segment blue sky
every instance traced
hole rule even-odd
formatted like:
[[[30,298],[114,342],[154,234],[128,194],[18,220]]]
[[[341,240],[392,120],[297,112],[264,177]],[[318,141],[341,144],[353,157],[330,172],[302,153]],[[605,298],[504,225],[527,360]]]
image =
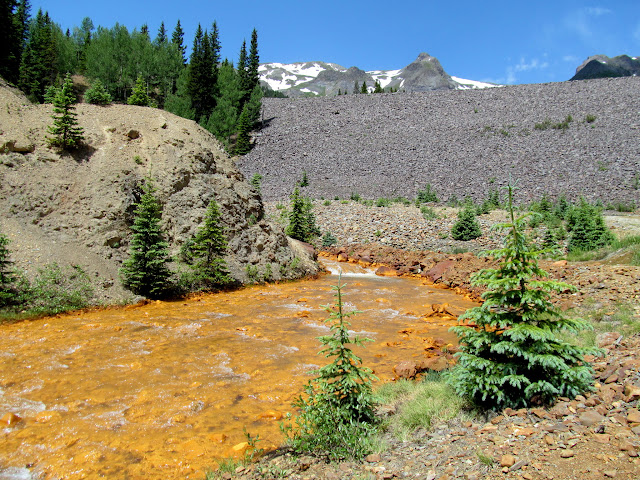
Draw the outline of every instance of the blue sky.
[[[345,67],[356,66],[365,70],[402,68],[414,60],[420,52],[426,52],[438,58],[448,74],[463,78],[512,84],[563,81],[569,79],[583,60],[593,54],[640,56],[640,0],[556,1],[473,1],[459,0],[455,2],[423,0],[397,2],[370,0],[366,2],[350,1],[333,2],[228,0],[224,2],[185,0],[123,0],[94,1],[32,0],[32,16],[42,7],[64,29],[79,26],[84,17],[89,16],[95,25],[110,27],[118,22],[132,29],[147,23],[153,37],[163,20],[170,34],[179,18],[185,33],[185,43],[190,47],[198,22],[208,29],[215,19],[220,30],[223,56],[236,61],[243,38],[249,42],[252,28],[258,29],[260,61],[287,63],[318,60],[337,63]]]

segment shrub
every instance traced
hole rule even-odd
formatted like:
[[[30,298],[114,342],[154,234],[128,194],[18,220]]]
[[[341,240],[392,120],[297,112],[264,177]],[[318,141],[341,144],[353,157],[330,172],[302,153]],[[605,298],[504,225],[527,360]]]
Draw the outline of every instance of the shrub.
[[[587,123],[591,123],[595,122],[596,118],[596,116],[595,115],[587,114],[585,117],[585,122]]]
[[[294,418],[292,423],[282,428],[294,451],[324,455],[334,460],[349,458],[361,458],[370,452],[372,436],[376,431],[376,421],[371,383],[375,378],[371,370],[362,365],[362,360],[347,345],[360,345],[371,340],[349,335],[349,317],[355,315],[357,311],[343,312],[342,291],[344,287],[339,276],[338,285],[334,287],[336,300],[333,306],[325,306],[330,315],[325,321],[329,326],[331,334],[318,338],[324,347],[320,353],[333,361],[315,372],[317,377],[309,381],[305,387],[305,396],[298,397],[293,405],[300,410],[300,414]]]
[[[254,189],[258,194],[261,194],[261,182],[263,178],[263,176],[258,173],[255,173],[252,177],[249,183]]]
[[[375,204],[376,207],[387,207],[391,206],[391,201],[387,198],[383,197],[378,199],[377,200]]]
[[[580,348],[557,339],[556,334],[565,331],[576,332],[590,328],[589,324],[580,320],[566,318],[550,301],[551,294],[574,288],[564,283],[547,280],[547,273],[539,268],[537,261],[540,251],[535,249],[524,234],[525,217],[514,218],[512,199],[512,186],[508,186],[508,207],[510,222],[499,226],[508,230],[504,247],[486,254],[502,260],[498,268],[481,270],[471,278],[474,285],[486,285],[487,289],[483,295],[484,303],[467,311],[459,318],[459,322],[469,322],[471,326],[459,325],[450,329],[459,336],[461,352],[457,353],[458,363],[448,375],[448,379],[458,394],[468,397],[480,405],[498,410],[507,407],[515,408],[553,403],[558,396],[573,397],[590,389],[593,381],[592,368],[584,359],[584,355],[599,353],[594,349]]]
[[[423,190],[419,190],[416,197],[416,204],[425,203],[437,203],[439,200],[435,190],[433,190],[430,184],[427,184]]]
[[[39,270],[32,283],[25,282],[22,293],[22,308],[33,314],[45,314],[50,315],[86,307],[93,294],[93,289],[90,283],[89,278],[82,268],[77,265],[62,267],[55,263],[52,263]]]
[[[357,193],[356,192],[352,192],[350,196],[350,200],[358,202],[361,200],[361,196]]]
[[[338,244],[337,243],[337,238],[330,232],[328,231],[323,235],[322,240],[322,247],[326,247]]]
[[[453,226],[451,230],[452,239],[466,241],[480,237],[482,233],[480,226],[477,221],[475,215],[475,209],[472,204],[467,203],[459,213],[457,222]]]
[[[439,216],[431,207],[424,205],[420,206],[420,211],[422,215],[425,220],[435,220],[439,218]]]
[[[101,105],[106,105],[111,104],[112,100],[111,95],[107,91],[102,83],[99,79],[96,79],[88,90],[85,92],[84,97],[85,102],[92,104]]]

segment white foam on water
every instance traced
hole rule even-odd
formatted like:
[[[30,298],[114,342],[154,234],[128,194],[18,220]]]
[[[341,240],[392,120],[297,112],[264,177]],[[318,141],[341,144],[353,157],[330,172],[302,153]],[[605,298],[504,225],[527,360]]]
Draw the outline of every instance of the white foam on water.
[[[9,467],[5,469],[0,469],[0,480],[32,480],[35,478],[32,474],[30,470],[26,468],[16,467]]]

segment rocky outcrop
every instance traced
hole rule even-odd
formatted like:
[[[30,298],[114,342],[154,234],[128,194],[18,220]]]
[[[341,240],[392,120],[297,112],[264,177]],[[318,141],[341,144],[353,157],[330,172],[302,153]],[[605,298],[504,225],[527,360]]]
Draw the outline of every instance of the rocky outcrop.
[[[86,147],[70,154],[47,147],[45,137],[51,111],[51,105],[30,105],[7,88],[0,88],[2,104],[0,144],[8,145],[0,156],[0,231],[10,236],[12,256],[19,266],[30,272],[48,262],[70,263],[83,266],[111,298],[120,298],[125,294],[119,287],[118,268],[127,255],[128,242],[135,204],[141,195],[141,181],[150,174],[158,187],[157,195],[163,206],[162,221],[173,254],[177,255],[182,244],[194,234],[202,220],[209,201],[215,199],[219,204],[229,246],[226,260],[234,277],[243,282],[259,279],[271,270],[270,279],[292,278],[316,272],[316,266],[305,250],[295,245],[284,235],[282,227],[266,222],[260,197],[211,135],[195,123],[157,109],[120,105],[104,107],[82,104],[77,106],[78,120],[84,131]],[[18,144],[32,147],[15,149]]]
[[[640,58],[623,55],[611,58],[604,55],[597,55],[587,58],[576,70],[576,74],[569,80],[580,80],[632,76],[636,76],[640,75]]]

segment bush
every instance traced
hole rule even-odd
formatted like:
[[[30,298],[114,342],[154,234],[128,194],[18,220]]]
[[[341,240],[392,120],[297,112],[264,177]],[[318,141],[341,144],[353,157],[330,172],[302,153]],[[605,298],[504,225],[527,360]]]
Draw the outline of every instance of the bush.
[[[322,246],[325,247],[332,246],[337,244],[337,238],[330,232],[328,231],[323,235],[322,240]]]
[[[475,217],[475,209],[472,204],[466,204],[464,208],[459,213],[457,222],[452,226],[451,233],[453,239],[457,240],[468,241],[480,237],[482,233],[480,226]]]
[[[420,211],[422,215],[425,220],[435,220],[439,218],[440,218],[438,214],[432,208],[425,205],[420,206]]]
[[[599,353],[594,349],[580,348],[557,339],[556,334],[565,331],[576,332],[590,328],[589,324],[580,320],[566,318],[550,301],[551,294],[574,288],[564,283],[547,280],[547,273],[538,267],[537,260],[541,252],[535,249],[524,234],[525,217],[514,218],[512,202],[512,187],[508,186],[508,208],[511,221],[499,226],[508,230],[504,248],[488,252],[491,257],[503,259],[498,268],[481,270],[471,278],[474,285],[486,285],[487,289],[483,295],[484,303],[467,311],[459,318],[459,322],[469,322],[472,326],[457,326],[450,329],[459,336],[461,352],[457,353],[458,363],[448,375],[448,379],[458,394],[468,397],[481,406],[498,410],[507,407],[515,408],[553,403],[560,396],[573,397],[590,389],[593,381],[591,365],[584,361],[584,355]]]
[[[334,286],[336,301],[333,306],[324,306],[331,314],[325,321],[329,326],[332,334],[318,338],[324,347],[320,353],[333,361],[316,371],[317,377],[309,381],[305,388],[305,397],[299,396],[293,404],[301,413],[293,419],[293,423],[282,427],[292,448],[297,452],[314,453],[328,457],[333,460],[349,458],[360,459],[370,452],[373,434],[377,431],[371,383],[375,378],[371,370],[363,366],[361,360],[347,345],[359,345],[372,340],[349,336],[350,323],[346,320],[358,311],[343,312],[342,292],[343,286],[339,277],[338,285]]]
[[[437,203],[439,200],[435,190],[433,190],[430,184],[427,184],[423,190],[419,190],[416,197],[416,204],[427,203]]]
[[[23,284],[21,308],[32,314],[45,314],[49,315],[56,314],[66,311],[80,309],[86,307],[93,294],[93,289],[90,283],[89,278],[82,268],[77,265],[62,267],[55,263],[40,268],[34,280],[30,285],[27,281]]]

